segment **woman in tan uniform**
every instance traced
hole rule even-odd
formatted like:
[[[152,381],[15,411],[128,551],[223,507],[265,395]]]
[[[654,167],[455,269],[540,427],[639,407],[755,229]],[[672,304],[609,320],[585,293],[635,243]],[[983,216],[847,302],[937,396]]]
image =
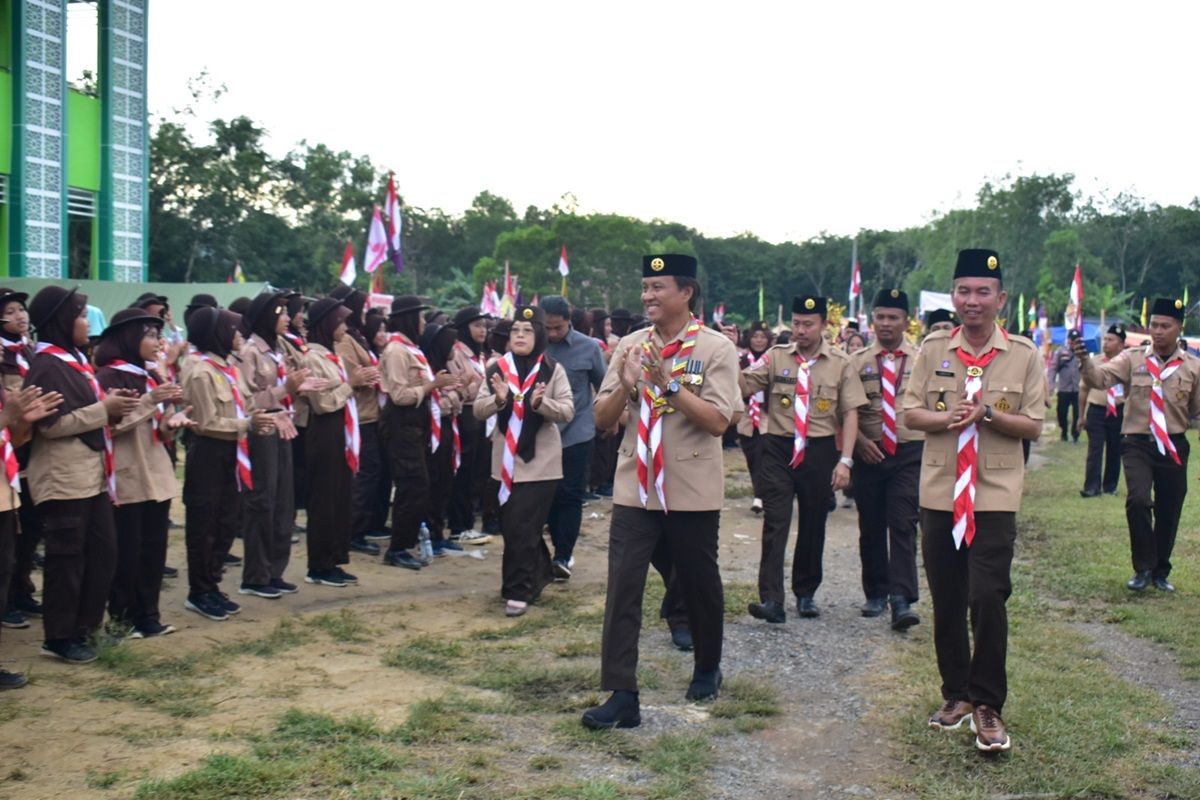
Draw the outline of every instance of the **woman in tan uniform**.
[[[516,311],[509,336],[509,352],[487,371],[487,381],[474,406],[474,414],[483,421],[495,414],[499,417],[493,436],[493,474],[500,482],[501,528],[505,543],[502,568],[502,590],[508,616],[521,616],[553,579],[550,554],[543,535],[549,509],[562,474],[562,447],[558,427],[554,423],[568,423],[574,416],[573,397],[565,371],[557,368],[554,361],[544,356],[546,341],[543,312],[537,307],[521,306]],[[514,446],[507,445],[510,430],[517,436]]]
[[[130,627],[131,638],[146,638],[169,634],[176,629],[160,621],[159,599],[167,551],[170,502],[179,491],[175,471],[165,444],[177,430],[194,425],[185,413],[175,411],[183,396],[180,386],[167,382],[154,365],[160,350],[163,319],[133,307],[117,312],[101,336],[94,355],[99,384],[107,393],[120,388],[134,393],[140,399],[133,411],[112,428],[118,504],[113,511],[117,532],[117,566],[109,596],[109,619]]]
[[[464,407],[459,391],[472,376],[457,371],[457,366],[452,363],[452,355],[457,336],[454,328],[430,322],[421,337],[420,344],[434,373],[446,371],[460,381],[458,389],[437,390],[431,397],[431,402],[438,402],[440,419],[436,437],[432,432],[426,457],[430,476],[430,511],[426,520],[430,529],[433,556],[442,556],[449,550],[462,551],[462,546],[446,537],[446,516],[449,506],[454,476],[462,459],[461,418]]]
[[[765,431],[767,419],[766,393],[760,390],[746,399],[747,412],[739,421],[737,427],[739,442],[747,463],[747,468],[754,492],[752,510],[756,515],[763,512],[759,478],[762,435]],[[747,350],[740,355],[740,370],[763,367],[769,360],[767,352],[772,345],[773,336],[765,321],[754,321],[748,329]]]
[[[490,541],[490,536],[475,529],[474,503],[484,488],[490,472],[490,447],[485,446],[486,441],[483,424],[474,417],[473,404],[482,385],[488,362],[488,317],[476,306],[465,306],[455,315],[453,325],[457,338],[450,362],[450,371],[463,381],[459,393],[464,407],[459,421],[462,452],[461,464],[455,475],[449,504],[448,521],[452,539],[465,544],[480,545]]]

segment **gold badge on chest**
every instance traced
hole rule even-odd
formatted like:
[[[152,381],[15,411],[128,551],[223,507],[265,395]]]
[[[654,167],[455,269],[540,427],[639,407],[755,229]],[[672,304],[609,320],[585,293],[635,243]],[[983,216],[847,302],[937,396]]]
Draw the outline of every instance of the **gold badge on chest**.
[[[1187,401],[1188,397],[1188,393],[1183,390],[1179,390],[1176,396],[1178,402],[1182,403]]]
[[[1004,412],[1008,412],[1011,410],[1011,406],[1006,397],[1001,397],[994,405],[994,409]]]
[[[966,369],[966,373],[969,377],[976,378],[981,377],[983,373],[983,369],[978,366],[971,366]]]
[[[791,407],[792,403],[791,398],[785,395],[780,398],[780,404],[783,408],[787,408]]]
[[[829,400],[825,398],[819,398],[816,403],[816,409],[821,413],[827,413],[832,405]]]

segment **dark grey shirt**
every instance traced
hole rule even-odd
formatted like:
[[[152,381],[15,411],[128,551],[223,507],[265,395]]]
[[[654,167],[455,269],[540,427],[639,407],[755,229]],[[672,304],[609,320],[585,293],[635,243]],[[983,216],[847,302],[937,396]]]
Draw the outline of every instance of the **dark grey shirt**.
[[[574,398],[575,414],[572,420],[565,425],[559,424],[563,448],[592,440],[595,435],[593,403],[593,392],[600,387],[605,375],[606,365],[599,344],[596,340],[572,328],[562,342],[547,344],[546,353],[558,363],[559,367],[565,369]]]
[[[1051,370],[1055,385],[1055,391],[1062,393],[1075,393],[1079,391],[1081,375],[1080,363],[1069,348],[1064,346],[1057,351],[1052,362]]]

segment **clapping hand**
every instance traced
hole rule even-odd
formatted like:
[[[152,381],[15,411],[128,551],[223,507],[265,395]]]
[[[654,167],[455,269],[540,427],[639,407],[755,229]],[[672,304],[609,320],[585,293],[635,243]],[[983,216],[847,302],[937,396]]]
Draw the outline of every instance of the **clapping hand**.
[[[502,407],[506,404],[508,399],[509,389],[507,382],[498,371],[491,376],[490,383],[498,405]]]
[[[164,427],[167,431],[195,428],[197,423],[188,416],[193,410],[193,406],[189,406],[184,409],[171,414],[163,423]]]
[[[546,390],[546,383],[542,382],[539,382],[535,384],[531,399],[531,408],[537,410],[540,406]]]

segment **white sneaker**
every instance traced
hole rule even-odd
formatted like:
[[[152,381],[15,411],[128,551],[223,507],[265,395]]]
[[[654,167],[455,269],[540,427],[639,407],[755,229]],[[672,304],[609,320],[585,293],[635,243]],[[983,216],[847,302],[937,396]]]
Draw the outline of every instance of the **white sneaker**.
[[[488,534],[472,530],[468,530],[461,533],[458,538],[458,542],[462,544],[481,545],[491,542],[492,536]]]
[[[761,498],[755,497],[752,502],[751,509],[753,513],[757,514],[761,514],[763,511],[763,503]]]

